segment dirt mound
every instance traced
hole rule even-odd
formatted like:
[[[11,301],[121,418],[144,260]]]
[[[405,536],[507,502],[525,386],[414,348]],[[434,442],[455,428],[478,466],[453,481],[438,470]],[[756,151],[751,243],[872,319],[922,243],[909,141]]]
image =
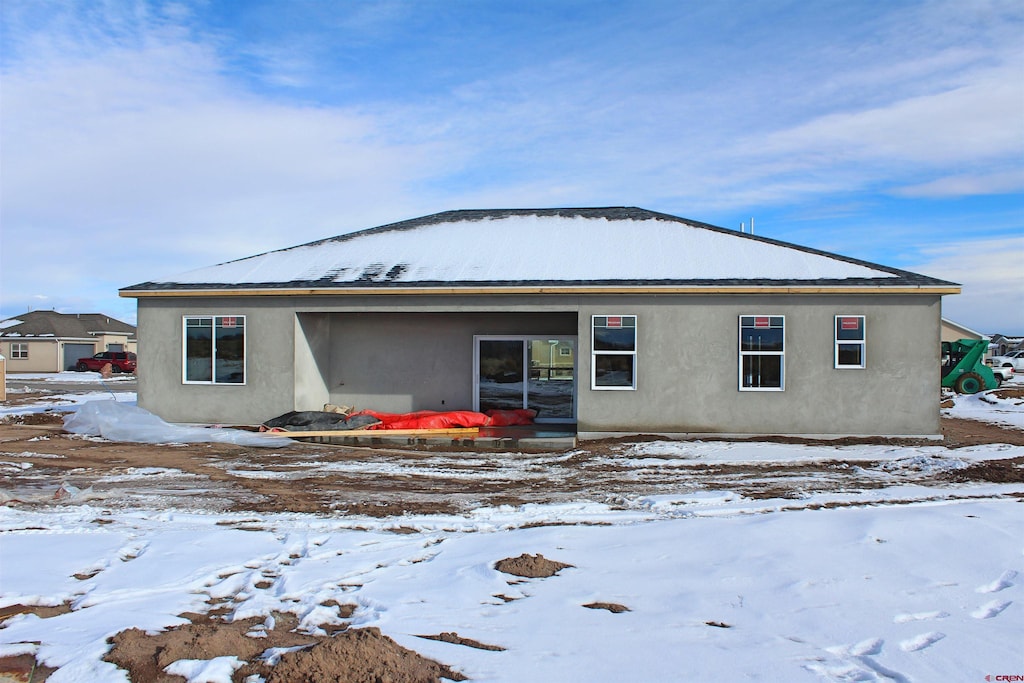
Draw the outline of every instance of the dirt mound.
[[[346,631],[307,650],[285,654],[266,678],[267,683],[290,683],[301,681],[308,683],[335,683],[341,681],[348,683],[439,683],[442,677],[457,681],[467,680],[465,676],[399,645],[390,638],[381,634],[379,629],[373,627]]]
[[[235,656],[244,661],[253,661],[269,647],[290,647],[315,643],[317,638],[289,632],[298,622],[292,615],[275,615],[277,623],[274,629],[265,631],[266,637],[257,638],[246,635],[265,620],[258,618],[252,618],[229,623],[203,619],[203,623],[185,625],[152,635],[136,628],[120,632],[110,639],[114,647],[103,659],[129,671],[132,683],[181,681],[181,677],[165,673],[163,668],[180,659],[210,659],[221,656]]]
[[[228,623],[202,614],[181,615],[196,622],[151,635],[137,628],[122,631],[109,640],[114,647],[103,659],[127,670],[133,683],[178,683],[182,677],[165,673],[164,669],[175,661],[186,659],[206,660],[224,656],[234,656],[247,663],[236,671],[233,680],[241,681],[254,674],[271,683],[302,681],[306,683],[376,683],[383,680],[392,683],[423,683],[440,681],[441,677],[456,681],[465,680],[465,676],[399,645],[374,627],[340,632],[328,637],[293,632],[298,622],[294,615],[274,613],[271,628],[267,628],[264,618],[250,618]],[[304,647],[308,649],[285,654],[275,666],[268,665],[260,658],[269,648]]]
[[[497,571],[517,576],[528,578],[544,578],[552,576],[562,569],[572,567],[572,565],[548,559],[540,554],[533,556],[525,553],[515,558],[506,558],[498,561],[494,567]]]

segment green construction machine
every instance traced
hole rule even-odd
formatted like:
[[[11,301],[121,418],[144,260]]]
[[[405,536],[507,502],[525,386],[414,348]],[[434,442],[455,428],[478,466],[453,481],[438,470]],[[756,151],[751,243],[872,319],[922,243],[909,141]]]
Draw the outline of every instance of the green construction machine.
[[[988,347],[988,340],[961,339],[957,341],[941,343],[941,386],[954,389],[958,393],[973,394],[983,390],[997,389],[1000,384],[1000,379],[996,377],[991,368],[985,365],[982,359]]]

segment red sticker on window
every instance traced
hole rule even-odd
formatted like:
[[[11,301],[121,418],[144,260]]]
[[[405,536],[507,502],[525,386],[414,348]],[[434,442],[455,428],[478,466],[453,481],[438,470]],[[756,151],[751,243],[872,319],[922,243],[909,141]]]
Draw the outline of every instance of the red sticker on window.
[[[226,328],[232,328],[236,327],[236,317],[221,317],[221,327]]]
[[[606,326],[609,327],[622,328],[622,316],[608,316],[606,322]]]
[[[770,328],[770,317],[755,317],[754,326],[756,328]]]
[[[840,326],[842,330],[855,330],[859,329],[860,322],[860,318],[849,317],[841,318],[841,324]]]

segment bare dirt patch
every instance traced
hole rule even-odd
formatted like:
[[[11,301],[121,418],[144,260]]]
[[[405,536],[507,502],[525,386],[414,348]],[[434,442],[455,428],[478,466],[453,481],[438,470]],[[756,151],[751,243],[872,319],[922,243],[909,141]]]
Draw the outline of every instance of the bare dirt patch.
[[[31,653],[11,656],[0,657],[0,683],[44,683],[56,669],[39,664]]]
[[[1002,443],[1012,445],[1024,445],[1024,430],[1010,428],[980,421],[957,418],[946,417],[942,419],[943,445],[949,448],[957,448],[997,443]],[[1024,395],[1024,389],[1007,389],[994,392],[998,395],[1002,392],[1013,392],[1018,396]]]
[[[0,657],[0,683],[41,683],[47,680],[56,669],[39,664],[33,654],[21,654]],[[4,621],[21,614],[32,614],[43,619],[55,617],[72,611],[70,602],[54,606],[46,606],[14,604],[0,608],[0,629]]]
[[[541,554],[531,555],[524,553],[518,557],[499,560],[493,567],[498,571],[516,576],[527,578],[545,578],[556,575],[561,569],[572,567],[572,565],[548,559]]]
[[[34,425],[49,425],[62,426],[65,413],[59,412],[48,412],[31,413],[17,416],[8,416],[3,418],[0,423],[7,424]]]
[[[1014,387],[1005,387],[989,392],[990,393],[1002,399],[1012,400],[1013,399],[1024,400],[1024,387],[1016,386]]]
[[[501,646],[485,644],[478,641],[460,636],[455,632],[445,632],[435,635],[421,635],[417,637],[467,646],[477,649],[492,651],[503,651],[507,649]]]
[[[627,607],[618,603],[600,602],[591,602],[593,603],[584,604],[583,607],[591,609],[603,609],[615,613],[622,613],[632,611]]]
[[[981,481],[996,483],[1024,483],[1024,458],[1008,458],[1010,459],[986,461],[973,464],[965,468],[946,473],[948,480],[956,482]]]
[[[29,606],[17,604],[7,606],[0,609],[0,623],[9,618],[21,614],[32,614],[40,618],[44,619],[53,617],[68,613],[72,611],[70,602],[66,602],[59,605],[53,606]]]
[[[589,442],[568,453],[441,452],[390,448],[364,448],[297,443],[285,448],[262,449],[223,444],[155,445],[111,442],[65,434],[58,416],[29,418],[41,424],[0,424],[0,504],[34,506],[88,503],[113,509],[166,508],[223,512],[343,514],[384,518],[408,514],[456,514],[482,506],[558,503],[586,499],[616,507],[640,496],[703,490],[728,490],[749,498],[801,498],[814,493],[885,487],[908,474],[879,472],[875,464],[834,460],[818,462],[728,464],[687,461],[684,448],[665,456],[645,455],[640,465],[627,452],[639,438]],[[1024,431],[961,418],[943,418],[944,446],[951,449],[990,443],[1024,445]],[[1002,479],[993,479],[1001,465],[963,469],[958,476],[984,481],[1016,481],[1013,469]],[[777,438],[781,441],[838,445],[857,443],[937,446],[935,442],[886,441],[865,439],[817,442]],[[79,491],[75,496],[53,498],[66,482]],[[949,484],[950,478],[932,477],[932,483]]]

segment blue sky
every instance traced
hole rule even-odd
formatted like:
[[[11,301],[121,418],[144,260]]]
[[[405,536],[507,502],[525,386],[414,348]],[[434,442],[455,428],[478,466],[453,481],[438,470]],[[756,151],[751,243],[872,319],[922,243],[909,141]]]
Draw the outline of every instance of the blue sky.
[[[708,1],[457,0],[314,2],[60,2],[3,0],[0,30],[0,317],[46,307],[66,312],[102,312],[134,322],[134,300],[117,298],[118,287],[310,240],[450,209],[630,205],[735,228],[754,217],[759,234],[964,283],[964,294],[944,299],[944,315],[979,331],[1024,334],[1024,5],[1015,1],[956,0],[952,2]]]

